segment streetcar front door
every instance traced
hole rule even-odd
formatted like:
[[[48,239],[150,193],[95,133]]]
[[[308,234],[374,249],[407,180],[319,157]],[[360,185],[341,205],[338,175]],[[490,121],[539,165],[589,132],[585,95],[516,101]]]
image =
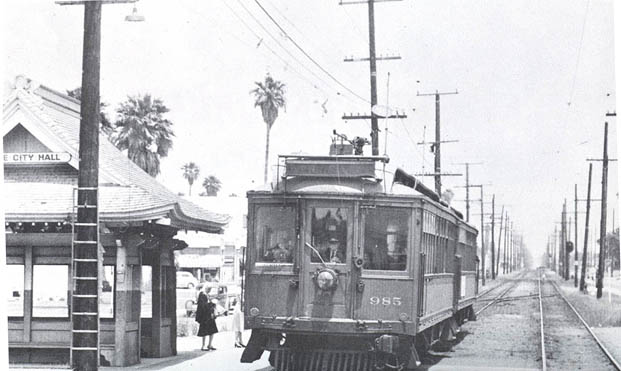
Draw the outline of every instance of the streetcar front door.
[[[353,227],[354,213],[353,204],[340,201],[337,207],[332,203],[310,202],[307,206],[305,216],[305,223],[303,263],[303,269],[301,273],[306,277],[302,288],[304,301],[300,307],[302,317],[325,318],[351,318],[350,290],[352,249],[354,234]]]

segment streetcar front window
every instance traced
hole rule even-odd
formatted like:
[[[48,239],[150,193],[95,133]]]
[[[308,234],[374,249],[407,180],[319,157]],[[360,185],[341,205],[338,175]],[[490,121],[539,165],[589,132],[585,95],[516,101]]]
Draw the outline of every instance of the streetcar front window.
[[[256,211],[255,240],[255,245],[257,249],[257,262],[272,263],[292,263],[295,255],[296,233],[296,211],[294,207],[282,206],[258,206]]]
[[[406,271],[407,255],[407,248],[409,217],[409,211],[404,209],[391,208],[385,207],[377,207],[377,208],[365,210],[366,214],[365,220],[364,239],[364,257],[363,268],[369,270],[379,270],[402,271]]]
[[[316,251],[313,251],[311,255],[311,262],[318,263],[322,261],[334,263],[345,263],[347,260],[347,232],[348,210],[334,207],[318,207],[312,208],[311,223],[311,242]]]

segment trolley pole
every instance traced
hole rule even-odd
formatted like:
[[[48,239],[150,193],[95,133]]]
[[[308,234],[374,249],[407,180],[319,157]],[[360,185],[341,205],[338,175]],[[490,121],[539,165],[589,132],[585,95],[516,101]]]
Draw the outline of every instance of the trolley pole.
[[[587,195],[586,215],[585,224],[585,230],[583,250],[582,257],[582,262],[580,284],[580,291],[584,293],[585,287],[585,280],[587,260],[588,235],[589,233],[589,222],[591,197],[591,190],[592,168],[592,162],[589,166],[588,186]]]

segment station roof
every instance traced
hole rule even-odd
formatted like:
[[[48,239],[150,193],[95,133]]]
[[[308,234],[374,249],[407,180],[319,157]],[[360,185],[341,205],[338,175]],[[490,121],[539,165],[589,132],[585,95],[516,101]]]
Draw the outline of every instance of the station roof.
[[[230,219],[228,215],[208,211],[178,196],[169,190],[135,164],[109,141],[107,137],[100,133],[99,166],[99,213],[101,222],[125,222],[163,219],[174,227],[220,234]],[[63,152],[72,155],[67,164],[77,170],[79,166],[78,161],[80,110],[80,102],[64,94],[37,83],[23,76],[18,76],[3,105],[3,137],[20,125],[52,152]],[[64,219],[72,212],[74,184],[57,184],[46,182],[5,182],[3,200],[6,221],[56,221]],[[33,169],[24,168],[25,172]]]

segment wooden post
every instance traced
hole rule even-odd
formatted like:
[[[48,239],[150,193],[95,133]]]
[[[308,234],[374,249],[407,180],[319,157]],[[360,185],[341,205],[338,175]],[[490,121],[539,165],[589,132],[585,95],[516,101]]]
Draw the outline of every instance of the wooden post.
[[[495,246],[494,242],[495,238],[494,232],[495,226],[495,193],[492,198],[492,202],[491,231],[491,257],[492,279],[496,279],[495,268]]]
[[[498,275],[500,271],[499,269],[500,255],[500,250],[502,238],[503,228],[502,230],[503,224],[504,204],[501,209],[501,214],[499,230],[498,237],[498,245],[497,254],[496,271]],[[503,273],[506,273],[504,269],[503,268]],[[506,262],[506,256],[504,256],[505,260]],[[505,228],[506,230],[506,225]]]
[[[604,144],[603,155],[602,178],[601,210],[600,231],[600,248],[598,269],[597,278],[597,297],[598,299],[602,297],[603,282],[604,274],[604,260],[606,252],[605,248],[606,244],[606,228],[607,206],[607,194],[608,172],[608,153],[607,149],[608,135],[608,122],[605,122]]]
[[[90,206],[77,208],[77,222],[75,226],[77,240],[73,242],[73,275],[80,278],[74,281],[72,299],[72,338],[71,351],[72,367],[77,370],[89,371],[98,369],[99,355],[98,255],[98,199],[97,195],[99,162],[99,126],[100,104],[99,100],[100,62],[100,49],[101,1],[85,2],[82,77],[81,115],[79,140],[78,205],[89,205]]]
[[[485,247],[484,224],[484,199],[483,186],[481,185],[480,215],[481,221],[481,232],[480,230],[481,238],[481,262],[482,280],[482,284],[484,287],[486,283],[485,260]]]
[[[575,184],[575,192],[574,221],[575,237],[574,250],[575,248],[574,257],[574,287],[578,287],[578,203],[577,188],[577,184]]]
[[[588,186],[587,197],[586,213],[585,226],[584,243],[583,247],[582,260],[581,274],[580,283],[580,291],[584,292],[585,288],[585,280],[588,252],[587,254],[589,227],[590,206],[591,198],[590,200],[591,190],[592,168],[592,162],[589,166]]]

